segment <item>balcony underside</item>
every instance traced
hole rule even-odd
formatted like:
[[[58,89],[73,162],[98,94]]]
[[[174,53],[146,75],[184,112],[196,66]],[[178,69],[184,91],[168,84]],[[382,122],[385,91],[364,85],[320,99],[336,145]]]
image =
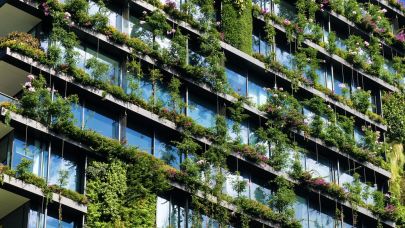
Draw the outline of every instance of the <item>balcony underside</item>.
[[[8,205],[6,206],[1,206],[0,209],[0,228],[1,226],[1,220],[9,214],[24,204],[29,201],[29,199],[25,197],[19,195],[3,189],[0,189],[0,205]]]
[[[0,37],[5,36],[13,31],[26,32],[30,31],[31,29],[41,21],[41,19],[30,14],[8,3],[2,5],[0,0]]]
[[[22,87],[26,80],[26,78],[29,73],[19,68],[4,61],[0,61],[0,93],[7,95],[12,97],[16,95],[21,91]]]

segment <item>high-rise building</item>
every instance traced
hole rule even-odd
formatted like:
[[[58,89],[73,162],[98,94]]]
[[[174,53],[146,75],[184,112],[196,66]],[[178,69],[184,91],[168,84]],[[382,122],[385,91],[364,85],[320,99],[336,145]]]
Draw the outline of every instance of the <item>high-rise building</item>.
[[[402,176],[405,162],[402,144],[405,138],[405,101],[403,91],[405,80],[405,7],[395,0],[116,0],[0,0],[0,228],[47,227],[298,227],[405,227],[405,214]]]

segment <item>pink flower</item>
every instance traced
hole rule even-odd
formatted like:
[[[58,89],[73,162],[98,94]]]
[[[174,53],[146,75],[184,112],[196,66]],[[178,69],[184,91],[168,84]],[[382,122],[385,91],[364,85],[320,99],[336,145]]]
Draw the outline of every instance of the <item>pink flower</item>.
[[[369,42],[365,41],[364,42],[365,46],[368,47],[369,46]]]
[[[35,76],[31,74],[30,73],[27,77],[27,78],[30,82],[34,80],[35,78]]]
[[[405,41],[405,34],[403,29],[402,32],[401,30],[398,34],[397,33],[395,37],[398,41],[403,42]]]
[[[173,28],[171,31],[173,33],[177,32],[175,31],[177,30]]]
[[[386,13],[387,11],[385,8],[379,11],[382,13]]]
[[[393,213],[395,211],[396,207],[394,205],[390,204],[389,204],[385,207],[385,211],[389,213]]]
[[[284,23],[284,25],[288,26],[292,23],[287,19],[285,19],[283,23]]]

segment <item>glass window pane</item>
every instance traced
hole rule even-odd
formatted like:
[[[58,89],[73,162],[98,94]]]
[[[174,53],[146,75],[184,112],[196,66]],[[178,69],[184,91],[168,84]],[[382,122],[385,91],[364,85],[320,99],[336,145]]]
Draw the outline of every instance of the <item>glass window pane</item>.
[[[66,151],[63,158],[59,150],[53,148],[52,151],[50,161],[50,166],[48,182],[51,184],[59,185],[60,171],[68,171],[68,177],[66,181],[66,185],[63,187],[75,191],[79,191],[79,174],[77,156],[71,154],[76,152],[74,151]]]
[[[13,145],[13,153],[12,166],[11,164],[12,169],[16,169],[16,168],[21,162],[23,158],[31,161],[32,163],[29,171],[38,176],[46,178],[47,170],[47,163],[48,157],[47,148],[47,144],[35,139],[28,138],[26,145],[25,141],[23,137],[17,134],[15,137]]]
[[[176,147],[172,146],[166,138],[158,135],[155,141],[155,145],[154,156],[164,161],[168,164],[175,168],[180,169],[181,155],[180,157],[179,152]]]
[[[197,96],[190,92],[188,101],[189,103],[187,107],[188,112],[188,116],[190,116],[197,123],[207,128],[213,127],[215,126],[216,110],[216,105],[208,100],[202,98],[201,96]]]
[[[238,136],[235,131],[234,133],[233,127],[235,123],[232,119],[227,119],[228,133],[230,137],[232,140],[236,140],[239,135],[242,144],[248,144],[249,132],[248,124],[246,121],[241,123],[240,126],[240,131]]]
[[[113,138],[117,138],[117,128],[118,126],[116,121],[110,118],[98,113],[91,109],[87,107],[84,110],[84,128],[86,129],[93,130],[102,135],[108,137]]]
[[[296,200],[294,208],[295,210],[295,218],[299,221],[301,222],[303,228],[305,228],[309,227],[308,220],[308,210],[307,199],[299,196],[296,196]]]
[[[135,17],[131,16],[130,15],[129,28],[129,33],[131,37],[136,37],[147,43],[152,43],[153,41],[153,36],[152,32],[150,32],[144,21],[142,21]]]
[[[141,78],[131,75],[127,75],[126,86],[126,93],[138,97],[142,98],[145,101],[149,101],[150,97],[153,95],[153,86],[151,82],[143,77]]]
[[[249,78],[248,85],[248,96],[253,103],[258,106],[265,104],[267,101],[267,92],[264,85],[257,82],[256,81]]]
[[[126,128],[126,136],[127,144],[132,146],[137,147],[142,150],[149,153],[152,153],[152,132],[149,132],[146,130],[147,128],[131,125],[131,126]]]
[[[159,228],[166,228],[170,226],[170,202],[164,198],[158,197],[157,200],[156,220],[156,227]]]
[[[226,68],[226,73],[229,85],[230,85],[233,90],[237,93],[242,96],[246,96],[246,77],[228,68]]]

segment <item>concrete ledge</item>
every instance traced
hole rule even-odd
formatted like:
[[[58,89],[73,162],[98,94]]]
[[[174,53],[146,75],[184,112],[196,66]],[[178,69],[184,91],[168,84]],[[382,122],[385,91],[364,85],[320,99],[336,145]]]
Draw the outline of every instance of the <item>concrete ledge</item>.
[[[3,180],[5,185],[7,185],[21,189],[29,193],[36,195],[40,197],[45,197],[42,192],[42,190],[38,187],[32,184],[28,184],[24,182],[23,181],[10,176],[6,174],[2,174],[4,175],[4,179]],[[61,196],[61,204],[65,206],[81,212],[83,213],[87,213],[87,206],[82,204],[80,204],[70,199],[63,196]],[[53,193],[52,198],[54,202],[55,203],[59,203],[59,195],[55,193]]]

